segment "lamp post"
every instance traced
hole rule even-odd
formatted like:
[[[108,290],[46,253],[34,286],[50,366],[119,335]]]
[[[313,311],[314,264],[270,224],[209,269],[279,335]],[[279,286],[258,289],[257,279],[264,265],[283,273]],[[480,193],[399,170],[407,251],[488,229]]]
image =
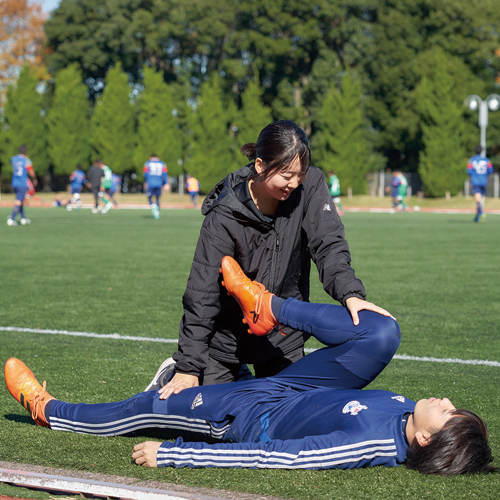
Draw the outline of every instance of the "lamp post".
[[[496,94],[491,94],[483,101],[479,96],[473,94],[468,96],[464,101],[464,105],[468,107],[472,111],[479,110],[479,121],[478,123],[481,130],[480,143],[482,150],[482,155],[485,156],[486,152],[486,128],[488,124],[488,108],[492,111],[497,111],[500,107],[500,95]]]

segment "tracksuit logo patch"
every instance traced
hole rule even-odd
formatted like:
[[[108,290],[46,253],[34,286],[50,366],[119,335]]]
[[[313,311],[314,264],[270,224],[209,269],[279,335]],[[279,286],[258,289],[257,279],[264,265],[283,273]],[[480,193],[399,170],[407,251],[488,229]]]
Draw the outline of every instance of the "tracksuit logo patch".
[[[323,211],[331,211],[331,206],[327,203],[325,203],[323,209]]]
[[[394,399],[402,403],[406,402],[405,401],[405,397],[403,396],[397,395],[399,396],[394,396],[390,398],[393,399]]]
[[[192,409],[203,404],[202,395],[200,392],[195,398],[193,401],[191,408]]]
[[[367,406],[363,405],[358,401],[354,400],[346,404],[343,409],[342,412],[344,414],[350,413],[352,415],[357,415],[361,410],[369,408]]]

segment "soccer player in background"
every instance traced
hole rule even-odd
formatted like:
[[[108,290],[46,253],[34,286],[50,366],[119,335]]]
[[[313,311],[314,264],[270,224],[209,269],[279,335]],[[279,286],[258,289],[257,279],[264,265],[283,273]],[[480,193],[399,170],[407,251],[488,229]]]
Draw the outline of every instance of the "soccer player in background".
[[[110,198],[114,206],[114,208],[118,208],[118,204],[115,198],[115,193],[120,190],[119,189],[121,184],[121,177],[118,175],[113,173],[112,176],[112,180],[111,187],[109,193]]]
[[[198,208],[197,199],[200,189],[200,184],[198,180],[192,176],[188,174],[187,177],[186,184],[186,188],[191,198],[192,203],[194,208]]]
[[[104,173],[100,165],[101,161],[97,159],[93,161],[93,165],[89,169],[87,173],[87,185],[90,190],[94,196],[95,204],[94,208],[92,209],[92,213],[97,214],[99,210],[99,195],[101,187],[101,180],[104,175]]]
[[[76,206],[77,210],[80,210],[81,206],[81,194],[83,186],[86,180],[86,177],[81,165],[78,165],[76,170],[72,172],[69,179],[70,181],[70,188],[71,198],[67,201],[66,206],[67,211],[71,211],[73,202]]]
[[[32,200],[38,202],[43,202],[43,198],[36,196],[36,191],[32,181],[29,177],[27,180],[27,192],[25,198],[25,202],[26,207],[28,204],[28,200]]]
[[[106,165],[101,160],[100,165],[104,175],[101,180],[101,201],[105,204],[101,207],[101,213],[105,214],[111,209],[112,203],[111,199],[110,192],[112,188],[112,180],[113,174],[111,168]]]
[[[15,204],[11,215],[7,221],[7,226],[18,226],[16,218],[19,213],[21,217],[20,221],[21,225],[26,225],[31,223],[30,219],[27,219],[25,216],[23,203],[25,198],[28,187],[28,176],[30,177],[35,187],[37,184],[37,179],[31,161],[27,156],[28,150],[27,146],[23,145],[19,147],[19,154],[14,156],[11,158],[12,176],[11,184],[16,196]]]
[[[329,174],[328,184],[333,201],[337,208],[338,215],[343,215],[343,210],[341,201],[340,197],[341,193],[340,184],[338,177],[334,173],[333,171],[330,171]]]
[[[186,432],[196,441],[184,442],[181,436],[173,442],[147,441],[134,446],[132,457],[138,465],[153,467],[277,468],[290,469],[348,469],[377,466],[395,467],[401,464],[424,473],[447,476],[476,472],[495,472],[485,423],[472,412],[455,408],[449,399],[428,398],[415,402],[400,394],[379,390],[363,390],[390,362],[400,343],[400,329],[395,320],[370,311],[360,311],[363,321],[355,328],[346,308],[331,304],[314,304],[290,298],[284,300],[267,291],[262,284],[248,279],[234,259],[227,256],[222,259],[223,284],[240,306],[252,332],[263,337],[279,324],[302,329],[313,335],[326,346],[304,357],[275,375],[257,380],[190,388],[163,400],[154,389],[138,394],[125,401],[100,404],[73,404],[54,399],[38,382],[31,371],[17,358],[9,358],[4,369],[6,384],[11,395],[27,409],[37,424],[56,430],[106,436],[121,435],[143,429],[172,429],[178,437]]]
[[[152,154],[143,166],[144,184],[151,209],[154,218],[158,220],[160,216],[160,199],[162,192],[162,188],[169,192],[170,186],[168,176],[168,172],[166,164],[158,158],[157,154]],[[153,200],[154,196],[156,199],[156,204]]]
[[[394,214],[397,208],[401,211],[408,211],[408,205],[404,201],[407,193],[407,189],[408,183],[405,177],[400,170],[394,170],[393,174],[393,178],[391,183],[392,189],[392,196],[393,206],[389,212]],[[386,192],[390,191],[391,187],[387,187]]]
[[[467,165],[467,173],[470,177],[470,182],[472,186],[472,190],[476,202],[477,208],[476,216],[474,221],[484,223],[486,216],[483,211],[484,207],[488,177],[492,174],[494,170],[490,159],[482,155],[482,149],[479,145],[475,147],[476,156],[469,158]]]

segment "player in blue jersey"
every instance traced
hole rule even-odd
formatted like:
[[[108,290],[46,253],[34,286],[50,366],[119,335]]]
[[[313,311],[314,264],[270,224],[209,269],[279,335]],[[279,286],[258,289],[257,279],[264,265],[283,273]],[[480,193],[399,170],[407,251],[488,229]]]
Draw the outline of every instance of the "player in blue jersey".
[[[73,203],[76,207],[79,211],[81,207],[81,194],[83,185],[86,181],[86,177],[81,165],[78,165],[76,170],[72,172],[69,179],[70,181],[70,191],[71,197],[66,204],[66,209],[70,212],[72,208]]]
[[[143,166],[144,183],[147,193],[148,200],[150,204],[152,213],[155,219],[159,219],[160,215],[160,199],[163,189],[168,192],[170,188],[168,177],[168,172],[166,164],[159,159],[157,155],[152,154],[149,159]],[[156,199],[156,204],[153,200],[154,196]]]
[[[5,364],[5,380],[10,393],[29,411],[37,424],[57,430],[106,436],[121,435],[149,428],[162,428],[197,436],[198,442],[185,442],[179,437],[174,441],[157,442],[147,441],[135,446],[132,455],[137,464],[152,467],[203,467],[317,469],[336,468],[345,469],[376,466],[397,466],[406,462],[407,466],[425,473],[451,475],[469,472],[493,472],[491,451],[488,445],[486,425],[478,416],[466,410],[457,410],[448,399],[430,398],[414,402],[399,394],[377,390],[360,390],[375,378],[391,360],[400,343],[400,330],[395,320],[371,311],[360,311],[361,322],[355,327],[347,308],[330,304],[314,304],[276,297],[255,281],[249,281],[232,257],[224,257],[222,264],[224,285],[241,305],[251,331],[259,334],[277,324],[298,328],[313,335],[327,346],[302,358],[276,375],[256,380],[190,388],[164,399],[154,390],[140,393],[125,401],[101,404],[72,404],[55,399],[39,384],[31,371],[19,359],[11,358]]]
[[[24,208],[24,202],[28,188],[28,177],[30,177],[35,187],[37,184],[37,179],[31,161],[27,156],[28,152],[27,146],[23,145],[19,147],[19,154],[11,157],[12,175],[11,185],[16,195],[15,205],[11,214],[7,221],[7,226],[18,226],[16,218],[19,213],[21,217],[20,221],[23,226],[31,223],[31,221],[25,217]]]
[[[390,210],[390,213],[395,213],[397,209],[403,212],[408,211],[408,206],[404,201],[407,194],[407,189],[408,183],[405,177],[400,170],[393,170],[393,177],[391,182],[392,190],[392,196],[393,206]],[[391,188],[389,185],[386,189],[386,192],[390,192]]]
[[[119,191],[121,184],[121,177],[118,175],[113,173],[112,176],[111,186],[109,190],[109,197],[113,204],[115,209],[118,208],[118,203],[115,197],[116,192]]]
[[[482,155],[482,149],[479,145],[475,147],[476,156],[469,158],[467,165],[467,173],[470,177],[470,181],[477,207],[475,222],[485,222],[485,215],[483,211],[486,193],[486,189],[488,181],[488,177],[492,174],[494,170],[490,159]]]

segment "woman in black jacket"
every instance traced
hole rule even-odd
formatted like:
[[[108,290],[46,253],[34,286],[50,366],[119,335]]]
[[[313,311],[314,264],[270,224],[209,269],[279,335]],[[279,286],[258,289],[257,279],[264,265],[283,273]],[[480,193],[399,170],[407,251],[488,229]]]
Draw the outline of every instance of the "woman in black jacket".
[[[304,131],[291,121],[282,120],[270,124],[261,131],[257,143],[244,145],[241,150],[252,162],[228,176],[217,184],[204,201],[201,212],[205,215],[183,301],[184,315],[180,323],[179,350],[174,355],[175,375],[160,391],[162,400],[188,387],[235,381],[243,365],[253,363],[256,378],[274,375],[304,355],[304,344],[308,337],[305,333],[287,328],[283,333],[277,328],[264,337],[249,335],[242,321],[242,313],[234,298],[228,296],[221,284],[219,269],[224,255],[233,256],[249,279],[261,282],[271,292],[283,298],[293,297],[302,301],[309,301],[309,277],[312,258],[317,267],[320,279],[327,293],[348,309],[355,325],[359,324],[358,311],[365,309],[389,316],[388,312],[365,300],[365,290],[350,265],[349,247],[344,237],[344,229],[331,198],[322,171],[310,165],[310,150]]]

